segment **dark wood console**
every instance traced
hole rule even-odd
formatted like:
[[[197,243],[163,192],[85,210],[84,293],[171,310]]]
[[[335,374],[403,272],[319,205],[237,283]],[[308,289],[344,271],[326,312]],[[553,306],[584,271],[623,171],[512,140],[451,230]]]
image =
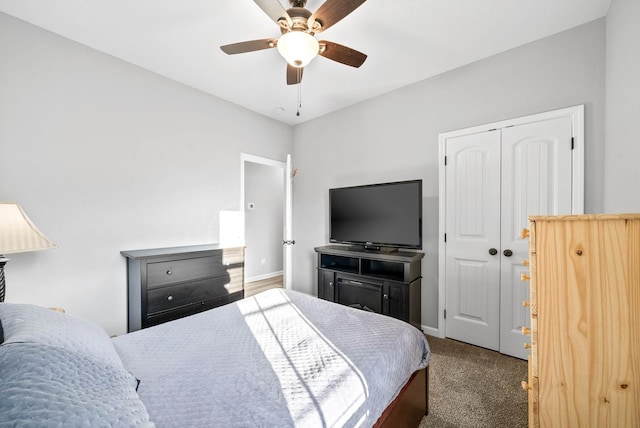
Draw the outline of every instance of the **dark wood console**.
[[[331,245],[314,248],[317,253],[318,287],[318,297],[326,300],[383,314],[406,321],[421,330],[421,261],[425,253],[401,251],[386,253],[356,249],[344,246]]]
[[[127,251],[121,251],[122,255],[127,258],[128,285],[128,331],[131,332],[226,304],[244,298],[244,247],[226,248],[213,244],[205,245]]]

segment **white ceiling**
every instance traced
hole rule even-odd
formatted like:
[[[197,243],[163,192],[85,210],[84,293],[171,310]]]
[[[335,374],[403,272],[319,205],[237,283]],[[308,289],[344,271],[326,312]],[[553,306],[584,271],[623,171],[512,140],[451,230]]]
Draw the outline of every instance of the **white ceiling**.
[[[290,125],[297,124],[452,69],[605,16],[612,0],[369,0],[340,22],[317,37],[351,47],[368,55],[366,62],[358,70],[318,56],[305,69],[301,87],[302,101],[301,117],[296,117],[297,86],[287,86],[285,80],[286,63],[275,49],[228,56],[218,48],[223,44],[280,36],[278,26],[251,0],[0,0],[1,11],[93,48]],[[306,8],[314,12],[325,0],[308,0]],[[280,0],[285,8],[289,7],[288,0]]]

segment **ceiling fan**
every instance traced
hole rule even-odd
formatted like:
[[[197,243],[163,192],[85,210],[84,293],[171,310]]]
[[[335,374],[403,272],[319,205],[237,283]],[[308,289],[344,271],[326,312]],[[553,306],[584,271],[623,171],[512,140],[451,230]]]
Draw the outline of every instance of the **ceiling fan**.
[[[307,0],[288,0],[292,8],[285,10],[279,0],[254,0],[257,5],[272,19],[279,25],[282,35],[278,38],[271,38],[247,41],[225,45],[220,47],[223,52],[230,55],[255,51],[272,48],[277,48],[279,52],[287,61],[287,69],[286,78],[288,86],[301,83],[303,68],[317,55],[357,68],[363,64],[367,55],[345,46],[325,40],[318,41],[314,35],[327,29],[347,16],[367,0],[327,0],[313,13],[305,8]]]

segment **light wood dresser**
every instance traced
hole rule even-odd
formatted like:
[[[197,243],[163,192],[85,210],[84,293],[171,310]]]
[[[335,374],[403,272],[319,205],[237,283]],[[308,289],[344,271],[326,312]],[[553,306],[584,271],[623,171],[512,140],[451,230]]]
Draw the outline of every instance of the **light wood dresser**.
[[[531,337],[528,381],[522,382],[529,395],[529,427],[582,427],[603,428],[640,427],[640,214],[615,215],[531,216],[529,231],[522,231],[530,240],[530,274],[522,279],[530,281],[530,301],[522,304],[530,305],[531,319]]]

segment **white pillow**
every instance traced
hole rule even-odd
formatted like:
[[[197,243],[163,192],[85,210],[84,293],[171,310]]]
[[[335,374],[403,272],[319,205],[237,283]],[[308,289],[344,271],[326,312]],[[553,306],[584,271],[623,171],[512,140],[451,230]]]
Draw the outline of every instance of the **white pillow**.
[[[11,343],[31,343],[42,344],[62,348],[82,354],[101,363],[124,369],[122,362],[106,332],[94,323],[76,316],[66,314],[35,305],[25,304],[0,303],[0,319],[4,332],[4,344]]]

